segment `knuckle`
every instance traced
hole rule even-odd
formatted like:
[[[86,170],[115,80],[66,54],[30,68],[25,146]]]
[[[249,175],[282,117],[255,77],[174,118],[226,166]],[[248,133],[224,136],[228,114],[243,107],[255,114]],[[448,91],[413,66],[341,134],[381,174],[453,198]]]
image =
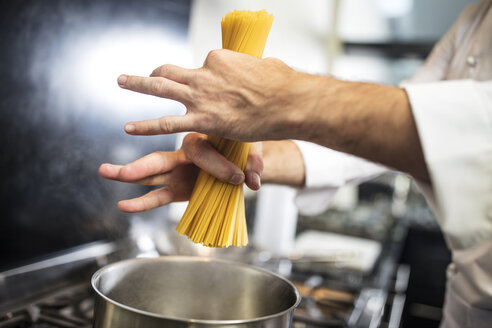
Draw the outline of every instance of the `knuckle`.
[[[234,169],[229,166],[223,166],[225,167],[218,168],[216,174],[218,178],[224,181],[229,181],[229,180],[236,172]]]
[[[170,131],[172,128],[172,126],[170,122],[164,118],[160,118],[162,119],[159,119],[158,123],[160,131],[165,132]]]
[[[161,67],[158,67],[154,69],[150,75],[150,77],[156,77],[160,75],[160,71]]]
[[[188,146],[193,144],[196,139],[198,138],[198,134],[196,133],[188,133],[183,139],[183,146],[189,147]]]
[[[284,62],[277,58],[273,57],[268,57],[264,59],[265,62],[270,64],[274,66],[281,67],[286,66],[286,64]]]
[[[189,133],[184,137],[182,145],[182,148],[187,159],[192,160],[193,157],[194,159],[194,153],[196,152],[196,148],[198,147],[197,143],[200,138],[200,135],[196,133]]]
[[[243,170],[235,164],[234,163],[229,161],[226,159],[224,159],[224,167],[223,169],[224,173],[224,177],[230,178],[234,175],[239,174],[243,174],[244,176],[244,170]]]
[[[169,64],[164,64],[166,65],[162,65],[159,69],[159,76],[164,77],[168,75],[170,73],[171,69],[171,65]]]
[[[206,155],[206,154],[210,147],[210,145],[207,140],[207,139],[202,137],[198,134],[195,134],[190,137],[191,138],[188,149],[187,155],[192,162],[197,163],[201,163]]]
[[[159,95],[161,91],[163,88],[163,80],[159,79],[153,81],[151,85],[151,93],[154,95]]]
[[[203,148],[199,146],[199,143],[194,143],[191,147],[189,153],[187,154],[189,159],[194,163],[199,163],[202,159],[204,155]]]
[[[207,64],[212,64],[220,60],[222,57],[223,52],[222,49],[217,49],[210,51],[207,56],[205,62],[205,66],[207,66]]]
[[[210,145],[207,139],[199,136],[198,134],[196,137],[195,143],[198,148],[202,149],[206,149],[210,148]]]
[[[190,83],[189,83],[192,88],[190,88],[190,95],[195,101],[199,101],[203,97],[204,93],[203,92],[209,85],[213,83],[213,77],[209,69],[205,68],[200,68],[193,72],[190,79]],[[204,66],[208,66],[205,63]]]
[[[258,171],[258,170],[261,171],[263,170],[263,163],[262,156],[258,154],[249,154],[249,161],[251,162],[251,166],[253,170]]]
[[[166,152],[162,151],[155,151],[148,155],[148,159],[147,164],[149,164],[154,163],[163,159],[165,159],[166,155]]]
[[[192,106],[195,101],[195,94],[191,88],[190,87],[186,87],[181,90],[181,94],[179,100],[186,108],[187,112],[188,111],[190,106]]]

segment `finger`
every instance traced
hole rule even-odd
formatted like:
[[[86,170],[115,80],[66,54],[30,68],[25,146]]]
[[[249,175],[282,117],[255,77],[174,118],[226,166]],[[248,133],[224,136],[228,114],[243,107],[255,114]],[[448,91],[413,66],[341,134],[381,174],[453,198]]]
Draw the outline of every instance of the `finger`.
[[[262,147],[262,142],[254,142],[256,143],[251,143],[246,166],[245,171],[245,180],[246,184],[250,189],[255,190],[260,189],[261,185],[261,177],[263,170]]]
[[[147,135],[170,134],[174,133],[191,131],[193,129],[193,125],[192,114],[187,114],[183,116],[167,116],[156,119],[132,122],[126,124],[124,128],[126,133],[133,135]]]
[[[229,161],[212,146],[207,140],[205,135],[196,133],[191,133],[184,137],[182,148],[187,158],[197,166],[221,180],[235,185],[243,183],[245,178],[244,174],[240,168],[233,163]]]
[[[172,170],[181,164],[188,163],[184,154],[177,151],[175,152],[163,152],[159,151],[147,155],[134,161],[134,162],[128,164],[121,168],[119,174],[119,178],[123,181],[134,181],[150,177],[156,175],[168,172]]]
[[[151,73],[150,77],[163,77],[175,81],[179,83],[185,84],[189,83],[189,82],[193,75],[193,70],[184,68],[177,66],[169,64],[165,64],[157,68]]]
[[[121,211],[130,213],[146,211],[169,203],[173,201],[174,194],[166,187],[154,190],[140,197],[127,200],[123,200],[118,203],[118,207]]]
[[[144,77],[138,76],[120,75],[117,80],[120,87],[122,88],[131,90],[137,92],[174,100],[185,103],[189,100],[188,94],[190,89],[187,85],[176,82],[172,80],[161,77]]]
[[[164,173],[171,171],[179,165],[189,163],[182,150],[174,152],[154,152],[126,165],[115,165],[107,163],[101,165],[99,169],[99,174],[104,178],[126,182],[130,182],[144,184],[156,184],[164,179],[164,177],[159,177]]]
[[[144,178],[139,180],[133,181],[134,184],[144,185],[151,186],[159,186],[168,185],[171,179],[171,173],[167,173],[163,174],[159,174]]]
[[[107,179],[118,180],[119,171],[124,166],[120,165],[115,165],[107,163],[103,163],[105,164],[101,164],[98,171],[100,176]]]
[[[121,174],[121,170],[125,167],[121,165],[116,165],[105,163],[100,166],[99,171],[100,176],[104,178],[118,181],[123,182],[128,182],[136,184],[145,185],[166,185],[169,181],[170,178],[168,173],[162,174],[158,174],[150,176],[140,179],[133,179]]]
[[[148,177],[142,179],[130,181],[131,180],[113,179],[111,180],[116,180],[121,182],[125,182],[142,185],[151,186],[160,186],[167,185],[170,183],[171,179],[171,173],[167,173],[163,174],[159,174]]]

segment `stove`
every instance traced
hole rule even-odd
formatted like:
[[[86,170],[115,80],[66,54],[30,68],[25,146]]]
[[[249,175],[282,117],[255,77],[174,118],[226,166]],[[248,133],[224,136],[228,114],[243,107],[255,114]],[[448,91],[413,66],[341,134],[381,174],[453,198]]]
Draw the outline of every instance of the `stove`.
[[[327,269],[325,274],[320,274],[319,264],[313,272],[296,270],[292,262],[286,265],[286,259],[264,262],[252,260],[260,254],[251,247],[247,256],[243,254],[242,261],[281,274],[295,284],[303,297],[299,307],[295,310],[293,328],[335,327],[348,327],[355,328],[378,327],[399,328],[404,303],[406,287],[408,282],[409,270],[405,265],[398,265],[396,259],[401,241],[400,237],[386,245],[373,271],[368,275],[343,269]],[[120,244],[112,243],[95,244],[43,261],[0,273],[0,327],[12,327],[19,328],[30,327],[49,328],[72,327],[92,327],[94,294],[90,285],[90,278],[95,271],[102,266],[126,258],[135,257],[135,248],[126,241]]]
[[[90,282],[91,275],[100,267],[108,263],[132,256],[133,252],[129,250],[129,243],[124,239],[121,243],[109,242],[93,243],[64,252],[49,258],[5,271],[0,273],[0,327],[13,327],[17,328],[32,327],[40,328],[81,327],[92,327],[94,297]]]
[[[93,308],[94,302],[93,293],[90,287],[86,283],[67,288],[54,294],[26,306],[16,311],[5,313],[0,319],[0,327],[25,328],[47,328],[76,327],[87,328],[92,327]]]
[[[379,327],[386,316],[386,327],[399,327],[399,319],[404,301],[394,289],[389,295],[377,290],[364,290],[360,293],[355,291],[348,291],[320,286],[316,287],[309,287],[309,280],[307,284],[295,283],[303,298],[295,312],[293,328],[326,327]],[[64,289],[14,311],[8,312],[0,316],[0,328],[51,328],[74,327],[87,328],[92,327],[94,296],[92,289],[86,282]],[[401,275],[407,276],[406,267],[401,267],[394,285],[402,285],[402,280],[407,279]],[[368,312],[368,304],[373,310]]]
[[[314,275],[304,279],[299,276],[292,276],[291,278],[303,297],[301,302],[294,314],[293,328],[338,327],[379,327],[383,324],[387,327],[398,328],[404,301],[404,293],[408,279],[408,267],[400,266],[397,270],[389,290],[385,291],[373,288],[352,289],[341,286],[320,276]],[[89,283],[85,282],[64,288],[31,302],[27,302],[16,308],[0,315],[0,328],[6,327],[15,328],[51,328],[74,327],[88,328],[92,326],[94,299],[94,293]]]

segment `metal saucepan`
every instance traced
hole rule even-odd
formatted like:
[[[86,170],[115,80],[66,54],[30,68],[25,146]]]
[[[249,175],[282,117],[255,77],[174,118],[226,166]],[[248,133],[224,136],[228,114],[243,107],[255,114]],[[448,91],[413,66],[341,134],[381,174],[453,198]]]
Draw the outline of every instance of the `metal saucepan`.
[[[252,328],[260,327],[267,328],[291,327],[293,312],[301,297],[294,285],[287,280],[273,273],[246,265],[232,262],[195,257],[166,256],[158,258],[132,259],[111,264],[102,268],[93,275],[92,285],[96,293],[94,320],[94,328],[115,327],[119,328],[140,327],[150,328],[159,327],[211,327]]]

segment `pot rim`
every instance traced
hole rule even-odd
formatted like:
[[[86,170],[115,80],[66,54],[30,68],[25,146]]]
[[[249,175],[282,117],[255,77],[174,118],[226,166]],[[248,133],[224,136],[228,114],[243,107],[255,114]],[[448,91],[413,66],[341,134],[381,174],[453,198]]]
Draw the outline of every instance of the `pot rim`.
[[[186,323],[191,323],[217,325],[229,325],[251,323],[268,320],[274,318],[279,317],[295,309],[299,304],[301,300],[301,296],[299,292],[292,282],[276,273],[260,268],[243,263],[205,257],[191,256],[162,256],[154,258],[133,258],[124,260],[109,264],[97,270],[93,275],[91,279],[91,286],[96,293],[106,301],[111,303],[116,306],[135,313],[160,319],[180,321]],[[125,263],[138,262],[155,262],[157,261],[210,262],[221,263],[229,265],[236,265],[277,277],[292,287],[296,297],[296,302],[288,308],[280,312],[261,317],[250,319],[228,320],[191,319],[186,318],[165,316],[159,314],[138,309],[132,307],[118,302],[110,298],[101,292],[96,286],[96,282],[103,273],[118,265]]]

